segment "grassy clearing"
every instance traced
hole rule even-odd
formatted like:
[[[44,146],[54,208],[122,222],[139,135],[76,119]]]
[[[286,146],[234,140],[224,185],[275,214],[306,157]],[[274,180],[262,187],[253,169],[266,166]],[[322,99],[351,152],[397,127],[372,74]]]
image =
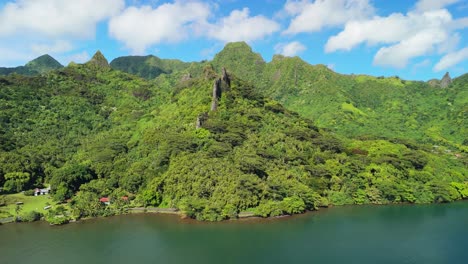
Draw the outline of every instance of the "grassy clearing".
[[[23,205],[21,205],[21,212],[35,211],[44,214],[47,212],[43,208],[49,204],[52,205],[56,204],[52,200],[49,195],[33,196],[26,196],[22,193],[15,194],[3,195],[4,199],[5,199],[6,205],[0,208],[0,218],[15,216],[16,214],[15,210],[16,206],[16,202],[23,202]]]

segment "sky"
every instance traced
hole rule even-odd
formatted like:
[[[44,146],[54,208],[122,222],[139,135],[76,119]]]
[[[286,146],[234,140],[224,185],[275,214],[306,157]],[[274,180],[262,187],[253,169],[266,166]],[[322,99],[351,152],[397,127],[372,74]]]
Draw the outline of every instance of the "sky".
[[[419,80],[440,79],[448,70],[453,78],[468,72],[468,0],[462,0],[184,0],[167,1],[157,0],[0,0],[0,66],[19,66],[43,54],[49,54],[65,65],[72,61],[83,64],[99,49],[109,61],[119,56],[152,54],[162,58],[173,58],[189,61],[209,60],[229,42],[245,41],[268,62],[274,54],[299,57],[311,64],[324,64],[336,72],[347,74],[367,74],[377,76],[398,76],[404,79]]]

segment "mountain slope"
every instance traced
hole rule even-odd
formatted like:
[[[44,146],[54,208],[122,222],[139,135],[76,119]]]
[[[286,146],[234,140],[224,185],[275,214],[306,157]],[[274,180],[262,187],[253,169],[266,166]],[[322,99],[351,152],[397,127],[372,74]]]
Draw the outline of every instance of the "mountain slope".
[[[13,73],[17,73],[17,74],[30,76],[37,75],[48,72],[54,70],[62,68],[63,66],[51,56],[46,54],[39,57],[29,62],[24,66],[22,66],[11,68],[0,67],[0,75],[7,75]]]
[[[343,140],[317,128],[312,121],[284,108],[280,103],[262,95],[257,87],[228,72],[221,76],[214,74],[214,69],[207,66],[189,79],[181,80],[179,74],[162,75],[151,82],[110,68],[99,53],[90,62],[83,65],[74,65],[36,77],[9,76],[0,78],[0,171],[0,183],[6,191],[13,192],[30,189],[45,183],[52,185],[54,199],[62,201],[72,197],[72,213],[75,218],[119,213],[125,204],[120,197],[129,195],[131,206],[154,206],[179,208],[190,217],[211,221],[237,217],[239,213],[246,210],[260,216],[273,216],[297,213],[329,205],[408,202],[413,203],[445,202],[468,197],[468,177],[465,153],[446,153],[444,148],[430,149],[420,145],[382,140]],[[99,203],[99,197],[110,197],[114,204],[108,208]]]
[[[413,140],[424,143],[442,144],[464,151],[468,150],[465,139],[468,133],[466,120],[467,112],[466,103],[468,84],[464,75],[452,81],[445,77],[444,89],[437,84],[402,80],[397,77],[386,78],[361,75],[341,75],[330,70],[323,65],[310,65],[297,57],[291,58],[275,55],[272,61],[265,64],[260,56],[247,47],[245,43],[229,43],[213,60],[212,65],[220,65],[220,61],[235,74],[255,84],[264,94],[280,101],[286,108],[296,111],[305,117],[315,120],[319,127],[332,130],[341,135],[352,137],[397,138]],[[234,49],[230,46],[243,48]]]
[[[152,55],[147,56],[130,56],[120,57],[113,60],[110,64],[112,68],[136,75],[148,79],[152,79],[157,77],[161,74],[169,74],[176,71],[180,71],[185,69],[189,67],[191,63],[186,63],[179,60],[173,60],[161,59]]]

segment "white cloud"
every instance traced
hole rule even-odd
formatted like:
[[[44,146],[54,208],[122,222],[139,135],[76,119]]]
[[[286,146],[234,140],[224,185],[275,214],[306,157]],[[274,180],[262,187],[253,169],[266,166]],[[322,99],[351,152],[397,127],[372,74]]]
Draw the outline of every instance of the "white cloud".
[[[449,24],[452,20],[451,14],[444,10],[431,12],[422,14],[410,13],[406,16],[400,13],[394,13],[387,17],[375,17],[369,20],[357,21],[351,21],[347,23],[343,31],[329,39],[324,49],[328,52],[333,52],[339,50],[345,50],[349,51],[358,45],[365,42],[370,45],[394,43],[408,38],[423,30],[439,29]]]
[[[434,71],[438,72],[441,71],[445,70],[465,60],[468,60],[468,47],[467,47],[455,52],[449,53],[443,57],[442,58],[434,67]]]
[[[281,54],[285,56],[293,57],[306,50],[306,47],[301,43],[297,41],[292,41],[294,42],[286,43],[281,43],[276,45],[275,48],[275,52]]]
[[[436,10],[443,8],[446,6],[454,4],[458,2],[460,2],[460,0],[421,0],[416,3],[415,8],[418,11],[423,12],[427,11]]]
[[[162,4],[154,9],[149,6],[133,7],[129,7],[120,14],[112,18],[109,23],[109,32],[112,37],[122,42],[135,53],[143,53],[149,46],[163,42],[167,42],[171,43],[178,42],[188,37],[190,30],[197,24],[204,24],[210,13],[210,9],[208,5],[200,2],[193,2],[177,1],[179,2]]]
[[[64,61],[68,63],[65,64],[67,64],[71,62],[80,63],[84,63],[90,60],[91,58],[91,56],[86,51],[82,51],[82,52],[70,55],[65,57]]]
[[[243,8],[245,9],[232,11],[229,16],[222,18],[216,23],[211,25],[207,25],[208,29],[206,33],[208,37],[219,40],[224,42],[245,41],[249,42],[261,39],[274,33],[280,30],[280,26],[277,22],[260,15],[250,17],[248,8]]]
[[[388,66],[398,68],[405,68],[411,58],[418,57],[429,53],[433,51],[436,44],[442,43],[446,38],[445,32],[423,31],[413,36],[403,40],[397,44],[390,46],[386,47],[382,47],[377,53],[374,58],[374,65],[381,66]]]
[[[416,12],[410,12],[405,15],[398,13],[392,14],[387,17],[375,17],[371,19],[358,21],[351,21],[347,23],[343,31],[329,39],[325,47],[325,52],[332,52],[340,50],[348,51],[363,43],[370,45],[387,45],[379,49],[374,58],[374,65],[389,66],[399,68],[404,68],[412,58],[430,54],[435,51],[446,52],[454,48],[458,43],[459,39],[457,33],[452,31],[461,25],[452,18],[451,14],[446,9],[441,9],[422,13]]]
[[[38,44],[32,44],[31,47],[32,52],[36,54],[60,53],[67,52],[73,49],[73,45],[68,41],[60,40],[50,44],[42,44],[44,43]]]
[[[431,60],[429,59],[424,59],[424,60],[417,63],[413,65],[413,69],[423,68],[427,67],[431,65]]]
[[[18,0],[15,2],[8,2],[0,11],[0,37],[10,36],[15,35],[36,34],[40,36],[55,37],[68,36],[88,38],[94,36],[97,23],[111,16],[116,14],[123,8],[125,4],[124,0],[83,0],[75,1],[53,0]]]
[[[306,0],[300,1],[294,1],[288,0],[284,8],[287,13],[293,17],[288,28],[284,33],[287,34],[295,34],[303,32],[316,32],[321,30],[325,27],[332,27],[341,26],[351,20],[358,20],[370,17],[375,12],[373,7],[369,2],[369,0],[318,0],[311,2]]]

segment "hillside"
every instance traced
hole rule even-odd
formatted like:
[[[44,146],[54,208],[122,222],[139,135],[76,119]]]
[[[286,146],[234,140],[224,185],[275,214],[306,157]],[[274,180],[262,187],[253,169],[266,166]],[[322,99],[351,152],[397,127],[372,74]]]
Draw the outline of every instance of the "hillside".
[[[467,76],[463,75],[452,80],[448,73],[440,80],[432,80],[428,82],[402,80],[396,76],[387,78],[362,75],[346,75],[335,73],[324,65],[311,65],[297,57],[274,56],[271,62],[265,62],[261,55],[254,52],[245,42],[227,43],[224,49],[217,54],[212,61],[200,63],[182,64],[184,67],[169,66],[163,67],[164,63],[171,65],[171,60],[162,60],[151,56],[143,57],[125,57],[113,60],[117,62],[121,60],[125,67],[112,66],[113,68],[151,79],[163,73],[175,73],[181,78],[184,73],[197,74],[207,65],[212,65],[216,72],[220,73],[222,67],[226,67],[234,74],[256,86],[260,93],[279,101],[288,109],[296,111],[304,117],[314,120],[318,127],[332,131],[343,137],[384,139],[395,140],[408,140],[424,144],[443,145],[466,153],[467,145],[468,126],[466,121],[468,113]],[[149,59],[155,60],[151,69]]]
[[[51,56],[46,54],[39,57],[29,62],[24,66],[22,66],[11,68],[0,67],[0,75],[6,75],[14,73],[22,75],[31,76],[37,75],[48,72],[54,70],[62,68],[63,66]]]
[[[163,74],[153,80],[146,80],[111,68],[99,51],[90,62],[82,65],[73,65],[35,77],[9,76],[0,79],[0,182],[5,192],[16,192],[47,184],[52,186],[54,200],[61,201],[71,198],[71,213],[74,218],[120,213],[126,205],[120,198],[128,195],[131,206],[153,206],[177,208],[192,218],[212,221],[238,217],[239,212],[248,211],[260,216],[273,216],[298,213],[331,205],[372,203],[377,204],[406,202],[413,203],[448,202],[468,197],[468,180],[466,153],[453,153],[443,147],[433,148],[414,143],[390,141],[382,139],[343,139],[318,128],[313,121],[285,108],[278,102],[263,95],[264,89],[236,74],[226,65],[227,72],[220,74],[209,63],[194,65],[187,69],[191,77],[180,78],[186,73]],[[114,203],[109,208],[98,202],[100,197],[109,197]],[[326,74],[336,75],[323,68]]]
[[[120,57],[113,60],[110,64],[112,68],[136,75],[148,79],[152,79],[157,77],[161,74],[169,74],[174,72],[183,70],[189,67],[191,63],[186,63],[179,60],[175,60],[161,59],[152,55],[147,56],[130,56]]]
[[[279,101],[287,108],[298,112],[304,117],[314,120],[319,127],[333,131],[345,137],[359,137],[414,140],[420,143],[441,144],[466,152],[467,148],[468,123],[466,122],[468,113],[468,75],[460,76],[452,81],[448,74],[440,81],[423,82],[402,80],[397,77],[386,78],[361,75],[343,75],[334,72],[323,65],[311,65],[296,57],[274,56],[271,62],[265,63],[259,54],[254,53],[246,43],[230,43],[213,58],[212,64],[218,68],[221,64],[228,68],[236,75],[241,76],[255,85],[266,95]]]

